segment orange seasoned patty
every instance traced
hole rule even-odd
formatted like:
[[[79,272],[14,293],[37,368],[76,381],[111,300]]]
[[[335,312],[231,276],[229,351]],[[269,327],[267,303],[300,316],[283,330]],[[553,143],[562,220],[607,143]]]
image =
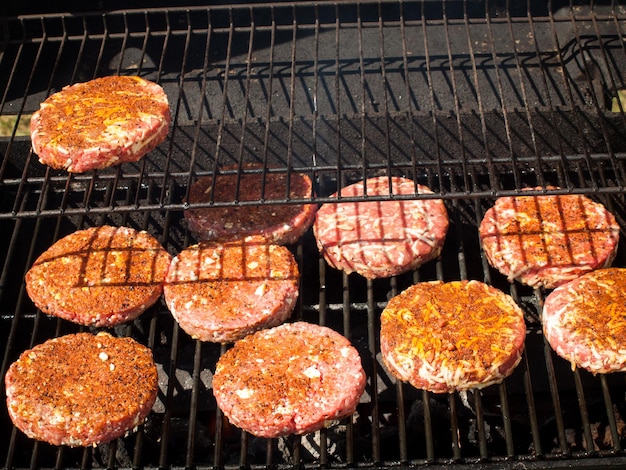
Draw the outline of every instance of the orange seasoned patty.
[[[105,442],[121,437],[143,422],[155,402],[158,389],[157,370],[149,349],[130,338],[117,338],[105,333],[94,334],[80,333],[52,339],[22,353],[18,360],[10,366],[5,377],[8,412],[14,424],[29,437],[56,445],[87,446]]]
[[[602,205],[582,195],[539,195],[529,196],[501,197],[485,214],[479,228],[481,242],[489,263],[512,281],[516,280],[533,287],[553,288],[594,269],[610,266],[617,251],[620,229],[613,215]]]
[[[256,332],[239,341],[219,359],[213,379],[214,395],[220,408],[232,423],[256,436],[265,437],[274,437],[312,432],[323,427],[326,421],[346,417],[354,412],[364,390],[366,379],[358,352],[345,337],[329,328],[303,322],[296,322]]]
[[[295,243],[303,235],[313,222],[318,206],[314,204],[295,204],[289,203],[279,204],[266,203],[259,205],[235,205],[200,208],[187,210],[185,216],[189,229],[202,240],[209,241],[215,240],[222,241],[250,237],[260,237],[269,243],[283,245]],[[198,179],[190,188],[189,203],[249,201],[266,201],[290,199],[307,199],[313,196],[312,181],[306,174],[295,172],[288,173],[272,171],[258,172],[249,172],[253,170],[261,170],[264,166],[253,164],[243,165],[244,173],[222,173],[237,170],[236,166],[223,167],[215,178],[208,176]]]
[[[37,258],[25,277],[28,294],[36,306],[46,313],[87,326],[110,327],[136,318],[159,299],[171,257],[155,238],[144,231],[138,231],[128,227],[115,227],[106,225],[77,231],[59,240]]]
[[[591,272],[558,287],[547,296],[544,303],[542,318],[544,334],[551,347],[562,357],[571,362],[573,366],[581,367],[593,373],[606,373],[626,370],[626,268],[607,268]]]
[[[478,281],[455,281],[446,283],[436,281],[416,284],[391,299],[382,313],[380,338],[382,358],[389,371],[400,380],[409,382],[416,387],[438,393],[474,388],[480,388],[502,381],[519,363],[523,351],[526,329],[522,311],[509,296],[496,289]]]
[[[189,247],[178,254],[171,264],[164,287],[165,300],[172,314],[183,330],[193,337],[204,341],[219,342],[232,342],[258,329],[278,325],[291,315],[298,296],[299,273],[297,264],[291,252],[284,246],[266,244],[262,239],[233,241],[228,243],[205,242]]]
[[[68,86],[48,97],[33,115],[30,124],[32,145],[41,162],[55,168],[78,173],[122,163],[136,161],[153,149],[166,138],[171,118],[167,96],[162,88],[157,84],[136,76],[108,76]]]

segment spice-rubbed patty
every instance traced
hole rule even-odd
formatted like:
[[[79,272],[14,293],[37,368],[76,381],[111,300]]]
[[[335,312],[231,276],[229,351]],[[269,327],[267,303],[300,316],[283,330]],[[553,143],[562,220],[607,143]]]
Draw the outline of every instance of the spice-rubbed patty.
[[[578,278],[558,287],[547,296],[544,303],[542,318],[544,334],[551,347],[562,357],[571,362],[573,366],[581,367],[593,373],[606,373],[626,370],[626,268],[606,268],[587,273]]]
[[[228,243],[204,242],[189,247],[178,254],[172,261],[164,286],[164,295],[168,308],[183,330],[196,339],[213,342],[232,342],[258,329],[278,325],[291,315],[299,294],[298,287],[298,266],[291,252],[284,246],[266,244],[262,239],[244,241],[240,240]]]
[[[166,138],[171,118],[167,96],[162,88],[157,84],[136,76],[110,76],[68,86],[48,97],[33,115],[30,124],[32,145],[41,162],[53,168],[79,173],[94,169],[99,169],[125,162],[134,162],[152,150]]]
[[[521,359],[526,331],[523,313],[511,297],[496,289],[478,281],[455,281],[446,283],[435,281],[416,284],[391,299],[382,313],[380,339],[382,357],[385,365],[396,378],[410,383],[417,388],[439,393],[445,393],[472,388],[482,388],[501,381],[512,372]]]
[[[615,218],[604,206],[581,195],[549,195],[500,197],[486,213],[479,227],[479,233],[484,251],[490,264],[511,280],[515,280],[533,287],[553,288],[594,269],[611,266],[617,250],[620,230]]]
[[[201,240],[217,240],[221,241],[254,236],[260,236],[269,243],[281,245],[296,243],[313,222],[317,208],[316,204],[276,204],[266,203],[261,205],[237,205],[200,208],[185,211],[185,218],[189,228]],[[201,177],[190,187],[189,203],[248,201],[292,199],[306,199],[311,197],[313,193],[311,180],[306,174],[294,172],[287,173],[266,171],[257,173],[244,172],[263,169],[261,165],[249,164],[242,167],[243,173],[222,173],[226,171],[237,171],[236,165],[222,168],[214,181],[212,176]]]
[[[293,434],[304,434],[322,428],[327,420],[343,418],[353,413],[364,390],[366,379],[359,354],[346,338],[329,328],[303,322],[296,322],[257,332],[239,341],[219,359],[213,379],[214,395],[220,408],[233,424],[256,436],[269,438]]]
[[[417,199],[411,200],[358,201],[354,202],[325,203],[319,209],[313,226],[318,248],[330,266],[348,273],[356,272],[369,279],[393,276],[414,269],[440,255],[445,239],[449,222],[445,205],[441,199]],[[375,177],[344,187],[340,192],[341,197],[363,197],[365,185],[369,196],[389,196],[390,192],[396,195],[433,194],[430,189],[411,180],[399,177]]]
[[[158,390],[157,371],[150,350],[130,338],[117,338],[105,333],[95,335],[88,333],[79,333],[49,340],[22,353],[18,360],[9,367],[5,378],[8,412],[14,424],[29,437],[55,445],[86,446],[106,442],[121,437],[143,422],[155,402]]]
[[[171,257],[155,238],[144,231],[138,231],[128,227],[115,227],[106,225],[77,231],[59,240],[39,256],[25,276],[27,293],[37,307],[45,313],[87,326],[110,327],[136,318],[159,299]]]

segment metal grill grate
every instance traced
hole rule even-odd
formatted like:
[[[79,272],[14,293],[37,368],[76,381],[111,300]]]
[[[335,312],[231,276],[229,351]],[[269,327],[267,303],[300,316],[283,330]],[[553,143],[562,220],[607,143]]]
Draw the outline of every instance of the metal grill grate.
[[[302,292],[294,317],[331,326],[351,339],[362,355],[370,382],[356,416],[313,435],[268,441],[242,434],[225,422],[211,395],[211,373],[223,348],[193,341],[178,328],[161,302],[132,324],[115,329],[118,335],[131,335],[152,348],[159,366],[160,394],[153,413],[139,432],[116,442],[88,449],[55,448],[28,440],[11,426],[4,406],[0,412],[0,458],[5,468],[126,467],[164,468],[289,467],[300,465],[342,467],[456,466],[462,468],[515,466],[554,467],[623,464],[625,390],[624,375],[595,376],[571,368],[545,346],[538,317],[543,293],[511,284],[489,269],[480,251],[476,227],[497,196],[517,193],[524,186],[558,185],[565,192],[585,193],[606,204],[625,228],[626,110],[611,111],[611,100],[626,84],[626,8],[616,3],[597,5],[528,5],[523,2],[388,2],[334,3],[306,2],[134,9],[94,13],[29,15],[4,19],[0,60],[0,117],[13,117],[7,136],[0,138],[0,342],[3,346],[2,374],[21,351],[50,337],[78,330],[76,326],[41,315],[27,299],[21,279],[36,256],[56,239],[78,228],[109,223],[147,229],[174,254],[193,242],[182,219],[189,183],[223,164],[254,161],[310,174],[317,194],[308,202],[321,203],[345,183],[380,174],[403,174],[425,184],[445,199],[452,223],[442,257],[415,272],[387,280],[369,281],[337,272],[321,261],[310,232],[293,248],[300,265]],[[525,310],[528,327],[527,349],[520,367],[501,385],[465,395],[437,396],[395,383],[378,360],[378,317],[388,298],[418,280],[480,279],[509,292]],[[78,176],[45,169],[30,150],[30,140],[17,129],[47,95],[71,83],[111,74],[139,74],[164,86],[170,100],[174,123],[167,140],[140,162]],[[287,198],[250,204],[303,202]],[[623,246],[614,264],[626,266]]]

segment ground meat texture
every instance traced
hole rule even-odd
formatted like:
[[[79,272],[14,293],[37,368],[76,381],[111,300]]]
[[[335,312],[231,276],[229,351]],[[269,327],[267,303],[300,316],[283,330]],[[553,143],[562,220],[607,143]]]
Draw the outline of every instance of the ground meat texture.
[[[231,342],[259,329],[277,325],[289,318],[297,301],[299,272],[297,264],[291,252],[284,246],[267,244],[262,240],[234,241],[229,243],[203,242],[185,249],[175,257],[168,272],[164,288],[164,295],[168,307],[182,329],[194,338],[211,342]]]
[[[164,281],[171,259],[169,254],[154,237],[144,231],[138,231],[128,227],[115,227],[106,225],[77,231],[59,240],[39,256],[25,276],[27,293],[37,307],[44,312],[82,325],[100,327],[110,327],[135,319],[160,298]]]
[[[390,300],[381,317],[380,345],[383,362],[392,375],[399,379],[410,383],[417,388],[437,393],[445,393],[473,388],[482,388],[501,381],[510,374],[520,361],[524,347],[526,329],[522,311],[509,296],[494,288],[478,281],[459,281],[447,282],[435,281],[420,283],[412,286]]]
[[[265,204],[241,206],[237,205],[212,207],[186,210],[185,216],[189,229],[201,240],[210,241],[214,240],[227,241],[235,238],[260,237],[270,243],[281,245],[296,243],[313,222],[318,206],[314,204]],[[190,187],[189,203],[280,200],[288,197],[293,200],[310,198],[313,192],[311,179],[305,174],[294,172],[287,174],[283,172],[243,173],[218,174],[214,182],[211,176],[200,178]],[[263,166],[251,164],[243,167],[243,170],[261,169]],[[238,167],[230,166],[221,170],[235,171]]]
[[[479,232],[483,248],[489,263],[507,277],[511,282],[515,280],[533,287],[553,288],[594,269],[610,266],[616,254],[619,238],[619,227],[613,215],[601,205],[582,195],[540,195],[504,197],[497,200],[494,206],[487,211],[479,227]]]
[[[414,200],[397,200],[324,203],[317,213],[313,228],[318,248],[330,266],[348,273],[356,272],[369,279],[393,276],[416,268],[426,262],[438,257],[443,247],[449,223],[445,205],[441,199],[418,199]],[[395,177],[378,177],[347,186],[340,191],[341,197],[363,197],[365,185],[369,196],[389,196],[390,191],[395,195],[432,194],[429,188],[405,178]]]
[[[110,441],[123,436],[143,422],[155,402],[158,390],[157,371],[150,350],[130,338],[117,338],[105,333],[94,335],[87,332],[52,339],[24,352],[9,368],[5,378],[8,412],[14,424],[29,437],[56,445],[87,446]]]
[[[48,97],[33,115],[30,124],[32,145],[41,162],[53,168],[78,173],[107,167],[125,162],[134,162],[152,150],[166,138],[171,120],[167,96],[159,85],[136,76],[110,76],[68,86]]]
[[[593,373],[603,373],[626,371],[626,268],[607,268],[591,272],[558,287],[547,296],[544,303],[542,318],[544,334],[548,342],[558,355],[571,362],[572,367],[578,366]]]
[[[303,322],[296,322],[257,332],[239,341],[219,359],[213,379],[214,395],[220,408],[233,424],[256,436],[269,438],[293,434],[304,434],[322,428],[327,420],[338,419],[351,415],[354,411],[364,390],[366,379],[359,354],[346,338],[329,328]]]

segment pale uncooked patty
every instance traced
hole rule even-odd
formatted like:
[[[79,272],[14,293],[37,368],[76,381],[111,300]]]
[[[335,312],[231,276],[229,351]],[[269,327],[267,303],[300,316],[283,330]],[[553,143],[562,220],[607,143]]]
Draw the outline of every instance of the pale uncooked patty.
[[[232,342],[258,329],[278,325],[290,317],[298,297],[299,276],[297,263],[291,252],[284,246],[267,244],[262,240],[234,241],[229,243],[205,242],[189,247],[177,255],[172,262],[164,286],[164,296],[169,309],[183,330],[196,339],[213,342]]]
[[[445,205],[441,199],[415,199],[411,200],[397,200],[326,203],[319,208],[313,227],[318,247],[328,264],[347,273],[356,272],[369,279],[393,276],[414,269],[439,256],[444,244],[449,222]],[[412,180],[398,177],[379,177],[366,180],[367,196],[388,196],[390,192],[397,195],[433,194],[427,187],[415,184]],[[340,192],[342,197],[363,197],[365,182],[359,182],[343,188]]]
[[[157,370],[149,349],[130,338],[117,338],[105,333],[94,335],[87,333],[79,333],[49,340],[22,353],[18,360],[10,366],[5,378],[8,412],[14,424],[29,437],[55,445],[86,446],[107,442],[123,436],[144,421],[156,399],[158,388]]]
[[[602,205],[582,195],[541,195],[529,196],[502,197],[495,201],[495,205],[487,211],[479,227],[480,239],[489,263],[512,281],[516,280],[533,287],[553,288],[594,269],[610,266],[616,254],[619,238],[619,227],[613,215]]]
[[[167,96],[162,88],[157,84],[136,76],[110,76],[68,86],[50,96],[40,105],[40,109],[33,114],[30,123],[32,145],[41,162],[53,168],[79,173],[94,169],[99,169],[126,162],[135,162],[152,150],[166,138],[171,118]]]
[[[326,421],[346,417],[354,412],[364,390],[366,379],[359,354],[346,338],[329,328],[303,322],[296,322],[257,332],[239,341],[219,359],[213,379],[214,395],[220,408],[233,424],[256,436],[265,437],[274,437],[312,432],[323,427]]]
[[[587,273],[578,278],[558,287],[546,297],[543,309],[542,319],[544,334],[552,348],[562,357],[571,362],[573,366],[581,367],[593,373],[603,373],[626,371],[626,268],[606,268]]]
[[[126,227],[115,227],[106,225],[77,231],[59,240],[39,256],[25,276],[27,293],[37,307],[46,313],[86,326],[110,327],[136,318],[159,299],[171,257],[156,239],[146,232]]]
[[[390,300],[381,315],[380,347],[384,363],[390,372],[399,379],[410,383],[417,388],[439,393],[445,393],[472,388],[482,388],[501,381],[510,374],[519,362],[523,353],[526,330],[522,311],[509,296],[494,288],[478,281],[454,281],[446,283],[434,281],[419,283],[410,287]]]

